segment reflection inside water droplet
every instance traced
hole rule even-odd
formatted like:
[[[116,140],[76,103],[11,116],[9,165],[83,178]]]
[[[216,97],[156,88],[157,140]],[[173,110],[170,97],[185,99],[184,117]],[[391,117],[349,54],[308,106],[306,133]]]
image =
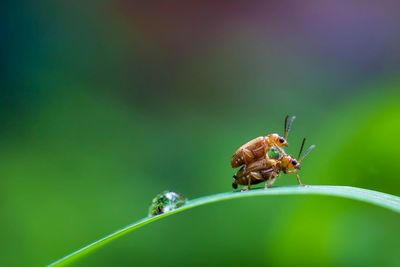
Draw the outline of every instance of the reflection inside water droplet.
[[[153,216],[162,214],[176,209],[184,205],[187,201],[186,197],[185,197],[181,194],[174,192],[168,191],[164,191],[156,196],[152,201],[151,205],[149,209],[149,216]]]

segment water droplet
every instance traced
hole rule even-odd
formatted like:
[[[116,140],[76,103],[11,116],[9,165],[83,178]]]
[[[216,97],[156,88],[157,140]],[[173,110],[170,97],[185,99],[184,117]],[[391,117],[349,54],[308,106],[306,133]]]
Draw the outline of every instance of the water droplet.
[[[162,214],[176,209],[182,206],[187,202],[187,198],[185,197],[181,194],[175,192],[169,191],[164,191],[156,196],[152,201],[151,205],[149,209],[149,216],[153,216]]]
[[[273,147],[271,147],[268,151],[267,153],[268,157],[272,159],[276,159],[276,160],[280,158],[280,153],[277,148]]]

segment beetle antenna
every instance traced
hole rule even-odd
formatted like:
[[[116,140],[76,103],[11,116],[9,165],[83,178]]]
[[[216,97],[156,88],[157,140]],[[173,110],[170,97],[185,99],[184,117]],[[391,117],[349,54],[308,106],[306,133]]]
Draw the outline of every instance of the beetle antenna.
[[[306,141],[306,138],[303,138],[299,153],[297,159],[300,160],[303,149]]]
[[[287,132],[287,124],[289,115],[286,115],[284,122],[284,137],[286,140]]]
[[[286,141],[287,138],[289,133],[292,126],[293,122],[294,121],[296,117],[295,116],[291,116],[287,115],[285,118],[284,133],[284,137]]]
[[[317,145],[311,145],[305,152],[299,160],[299,162],[303,160],[316,146]]]

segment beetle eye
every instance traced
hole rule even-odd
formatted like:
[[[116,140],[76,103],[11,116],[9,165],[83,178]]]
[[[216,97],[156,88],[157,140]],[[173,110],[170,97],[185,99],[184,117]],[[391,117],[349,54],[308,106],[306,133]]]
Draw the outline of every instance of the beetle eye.
[[[280,143],[284,143],[285,142],[284,138],[280,137],[279,140]]]
[[[297,165],[297,161],[295,160],[293,160],[291,161],[292,165],[296,166]]]

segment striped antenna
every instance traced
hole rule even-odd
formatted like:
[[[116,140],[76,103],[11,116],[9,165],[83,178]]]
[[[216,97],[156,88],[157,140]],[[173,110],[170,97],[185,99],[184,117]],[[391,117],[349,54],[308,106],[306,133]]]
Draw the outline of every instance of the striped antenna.
[[[284,133],[284,139],[287,140],[288,135],[291,129],[293,122],[296,118],[295,116],[291,116],[287,115],[285,118]]]
[[[306,138],[303,138],[299,153],[297,158],[300,162],[301,155],[306,141]]]
[[[311,145],[305,152],[299,160],[300,163],[316,146],[317,145]]]

